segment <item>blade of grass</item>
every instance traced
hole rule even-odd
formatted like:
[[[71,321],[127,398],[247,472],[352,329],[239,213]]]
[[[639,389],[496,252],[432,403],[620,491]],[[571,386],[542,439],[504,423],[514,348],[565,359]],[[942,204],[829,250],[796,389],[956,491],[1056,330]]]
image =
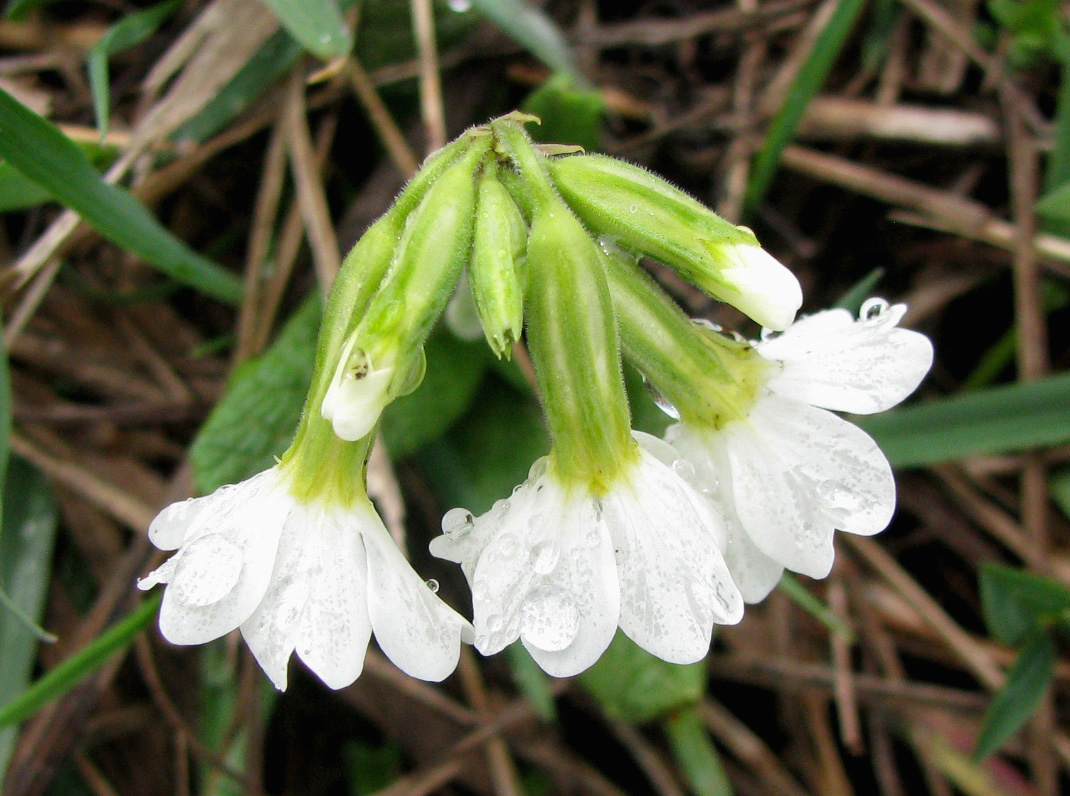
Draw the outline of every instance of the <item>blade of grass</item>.
[[[287,31],[310,52],[324,60],[330,60],[348,54],[353,46],[353,39],[340,12],[337,0],[262,0],[273,11]]]
[[[1057,445],[1070,441],[1070,373],[1035,381],[997,387],[889,412],[879,416],[857,418],[856,422],[876,440],[894,467],[913,467],[982,454],[1015,452],[1037,447]]]
[[[4,519],[0,537],[0,588],[10,595],[11,611],[8,606],[0,607],[0,649],[2,656],[0,667],[0,703],[8,703],[24,691],[31,678],[38,642],[43,636],[51,638],[36,626],[42,614],[52,569],[51,563],[57,520],[57,508],[47,479],[37,470],[16,457],[10,462],[4,492]],[[16,729],[11,727],[0,729],[0,787],[1,791],[16,738]]]
[[[793,574],[785,571],[778,585],[783,592],[803,609],[823,624],[832,632],[852,643],[855,639],[855,632],[846,624],[826,605],[805,588]]]
[[[109,28],[89,51],[87,61],[87,69],[95,116],[101,140],[105,139],[108,130],[110,109],[110,81],[108,60],[110,56],[131,48],[144,41],[156,31],[162,23],[178,9],[181,0],[168,0],[147,9],[130,14]]]
[[[16,698],[0,708],[0,728],[23,721],[49,702],[64,693],[109,660],[115,653],[126,648],[141,631],[151,622],[159,606],[161,595],[157,594],[147,599],[130,614],[103,633],[79,651],[51,669]]]
[[[669,745],[673,755],[691,786],[691,791],[698,796],[731,796],[734,792],[718,754],[695,707],[691,707],[677,711],[665,719],[663,725]]]
[[[239,278],[193,250],[164,227],[145,207],[126,191],[103,180],[90,163],[81,149],[49,122],[24,106],[6,92],[0,90],[0,155],[26,176],[50,192],[52,196],[78,213],[104,237],[136,254],[172,278],[224,301],[237,303],[241,300],[242,284]]]
[[[751,211],[760,204],[771,183],[779,163],[782,151],[792,139],[810,101],[824,83],[858,16],[865,4],[865,0],[842,0],[836,7],[827,24],[818,36],[810,53],[802,65],[787,95],[787,99],[774,118],[767,132],[761,149],[756,157],[745,196],[745,207]]]
[[[472,0],[472,6],[492,21],[508,35],[530,51],[555,71],[564,72],[570,75],[578,88],[588,90],[592,87],[580,73],[567,42],[553,21],[542,12],[523,0]]]
[[[1060,56],[1061,64],[1059,89],[1055,117],[1055,132],[1054,145],[1048,160],[1045,178],[1045,188],[1049,192],[1070,181],[1070,39],[1063,39]]]

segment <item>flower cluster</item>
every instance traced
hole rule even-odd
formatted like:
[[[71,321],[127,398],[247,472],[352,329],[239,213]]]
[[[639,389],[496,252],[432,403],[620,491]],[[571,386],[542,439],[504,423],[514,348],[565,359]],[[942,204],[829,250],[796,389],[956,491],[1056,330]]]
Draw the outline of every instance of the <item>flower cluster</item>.
[[[141,588],[167,583],[159,623],[164,636],[177,644],[200,644],[238,628],[272,681],[282,689],[294,651],[329,687],[343,687],[359,676],[371,634],[396,665],[417,678],[439,680],[453,671],[463,641],[489,656],[519,639],[548,674],[569,677],[593,665],[619,630],[666,662],[691,663],[706,655],[715,625],[740,622],[745,604],[763,600],[786,568],[820,579],[832,569],[834,530],[871,535],[888,526],[896,493],[888,461],[864,431],[831,412],[872,413],[894,406],[915,390],[933,361],[928,338],[897,326],[906,308],[873,299],[857,318],[842,309],[793,320],[803,300],[797,279],[759,246],[751,230],[733,225],[654,175],[616,159],[533,145],[522,126],[533,118],[514,113],[468,132],[428,160],[385,215],[368,230],[347,258],[326,307],[312,385],[294,442],[276,467],[235,486],[164,509],[149,530],[154,544],[178,553],[140,582]],[[470,315],[497,356],[507,358],[523,336],[533,363],[552,448],[511,495],[478,518],[461,507],[446,513],[431,553],[460,564],[474,595],[472,625],[451,609],[416,575],[391,539],[367,497],[364,469],[381,413],[391,401],[417,387],[424,374],[423,343],[455,292],[448,315]],[[729,303],[766,328],[753,342],[689,319],[636,264],[641,255],[659,260],[716,299]],[[660,393],[677,421],[661,439],[633,431],[620,365],[627,359]]]

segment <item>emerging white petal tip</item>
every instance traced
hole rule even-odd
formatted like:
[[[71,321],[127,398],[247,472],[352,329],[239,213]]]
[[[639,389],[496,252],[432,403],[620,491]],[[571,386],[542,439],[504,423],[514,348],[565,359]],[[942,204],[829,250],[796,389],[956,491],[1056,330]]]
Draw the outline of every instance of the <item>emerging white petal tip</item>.
[[[320,411],[323,417],[330,422],[338,437],[347,441],[358,441],[372,431],[389,400],[389,391],[395,370],[393,363],[374,363],[367,353],[355,347],[357,336],[353,336],[344,348],[334,375],[322,402]]]
[[[721,272],[721,278],[728,287],[728,291],[720,297],[763,326],[779,331],[787,328],[792,322],[802,302],[801,286],[794,274],[757,244],[741,244],[722,245],[720,252],[727,263]]]

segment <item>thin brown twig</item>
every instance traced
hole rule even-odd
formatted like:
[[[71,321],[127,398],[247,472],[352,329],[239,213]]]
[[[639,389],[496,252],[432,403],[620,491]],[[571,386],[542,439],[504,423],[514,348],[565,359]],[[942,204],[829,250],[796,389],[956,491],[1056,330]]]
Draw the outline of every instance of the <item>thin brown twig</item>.
[[[420,89],[421,111],[427,135],[426,152],[433,152],[445,145],[447,138],[436,42],[433,13],[430,0],[411,0],[411,7],[414,33],[416,38],[420,76]]]

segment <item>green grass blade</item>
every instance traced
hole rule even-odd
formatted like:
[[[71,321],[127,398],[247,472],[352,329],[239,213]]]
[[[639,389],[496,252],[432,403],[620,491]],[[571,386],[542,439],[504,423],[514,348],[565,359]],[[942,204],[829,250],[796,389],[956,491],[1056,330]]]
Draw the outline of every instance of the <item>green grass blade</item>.
[[[40,205],[51,200],[51,194],[6,162],[0,162],[0,214],[20,211]]]
[[[340,12],[337,0],[263,0],[272,10],[289,33],[310,52],[325,61],[347,55],[353,47],[353,39]]]
[[[675,712],[664,720],[665,733],[673,756],[683,772],[691,787],[691,792],[699,796],[731,796],[734,791],[724,769],[719,755],[694,707]]]
[[[52,569],[51,564],[57,520],[57,507],[47,479],[38,471],[20,459],[14,457],[9,464],[4,491],[4,515],[0,538],[0,587],[14,609],[0,605],[0,704],[7,704],[23,693],[31,678],[38,643],[44,633],[36,625],[43,611]],[[0,792],[16,739],[16,728],[0,728]]]
[[[221,300],[237,304],[241,300],[242,284],[239,278],[196,252],[169,232],[137,199],[123,189],[105,182],[95,170],[81,149],[52,124],[24,106],[4,91],[0,90],[0,154],[23,174],[48,191],[56,199],[78,213],[104,237],[139,256],[175,280],[200,290]]]
[[[161,595],[157,594],[147,599],[130,614],[96,638],[82,649],[51,669],[15,699],[0,707],[0,728],[23,721],[49,702],[67,691],[105,663],[117,652],[126,648],[143,629],[151,622],[159,606]]]
[[[110,84],[108,60],[110,56],[140,44],[155,32],[158,28],[179,6],[181,0],[169,0],[144,10],[132,13],[112,26],[90,49],[87,60],[87,69],[95,116],[101,139],[105,138],[109,125],[110,103]]]
[[[1045,176],[1045,187],[1049,191],[1070,182],[1070,43],[1064,43],[1061,59],[1060,83],[1055,116],[1055,132],[1054,145],[1047,164]]]
[[[865,0],[843,0],[837,6],[824,29],[819,34],[811,52],[803,64],[787,95],[787,99],[773,120],[766,134],[762,147],[755,160],[745,196],[745,205],[750,211],[760,204],[772,181],[783,150],[792,139],[810,101],[824,83],[858,16],[865,4]]]
[[[888,412],[881,415],[857,418],[856,422],[876,440],[894,467],[912,467],[953,460],[973,455],[1015,452],[1070,442],[1070,374],[1062,374],[1047,379],[980,390],[968,394]]]
[[[996,694],[985,715],[974,755],[974,760],[980,760],[996,751],[1031,717],[1048,689],[1053,676],[1056,657],[1056,648],[1048,633],[1039,630],[1023,647],[1015,663],[1009,672],[1003,688]]]
[[[523,0],[472,0],[472,5],[510,36],[554,70],[568,74],[579,89],[590,89],[589,85],[580,73],[567,42],[555,23],[541,11]]]
[[[823,624],[832,632],[852,643],[855,639],[855,634],[851,627],[845,623],[826,605],[816,597],[790,572],[784,572],[777,587],[803,609]]]

